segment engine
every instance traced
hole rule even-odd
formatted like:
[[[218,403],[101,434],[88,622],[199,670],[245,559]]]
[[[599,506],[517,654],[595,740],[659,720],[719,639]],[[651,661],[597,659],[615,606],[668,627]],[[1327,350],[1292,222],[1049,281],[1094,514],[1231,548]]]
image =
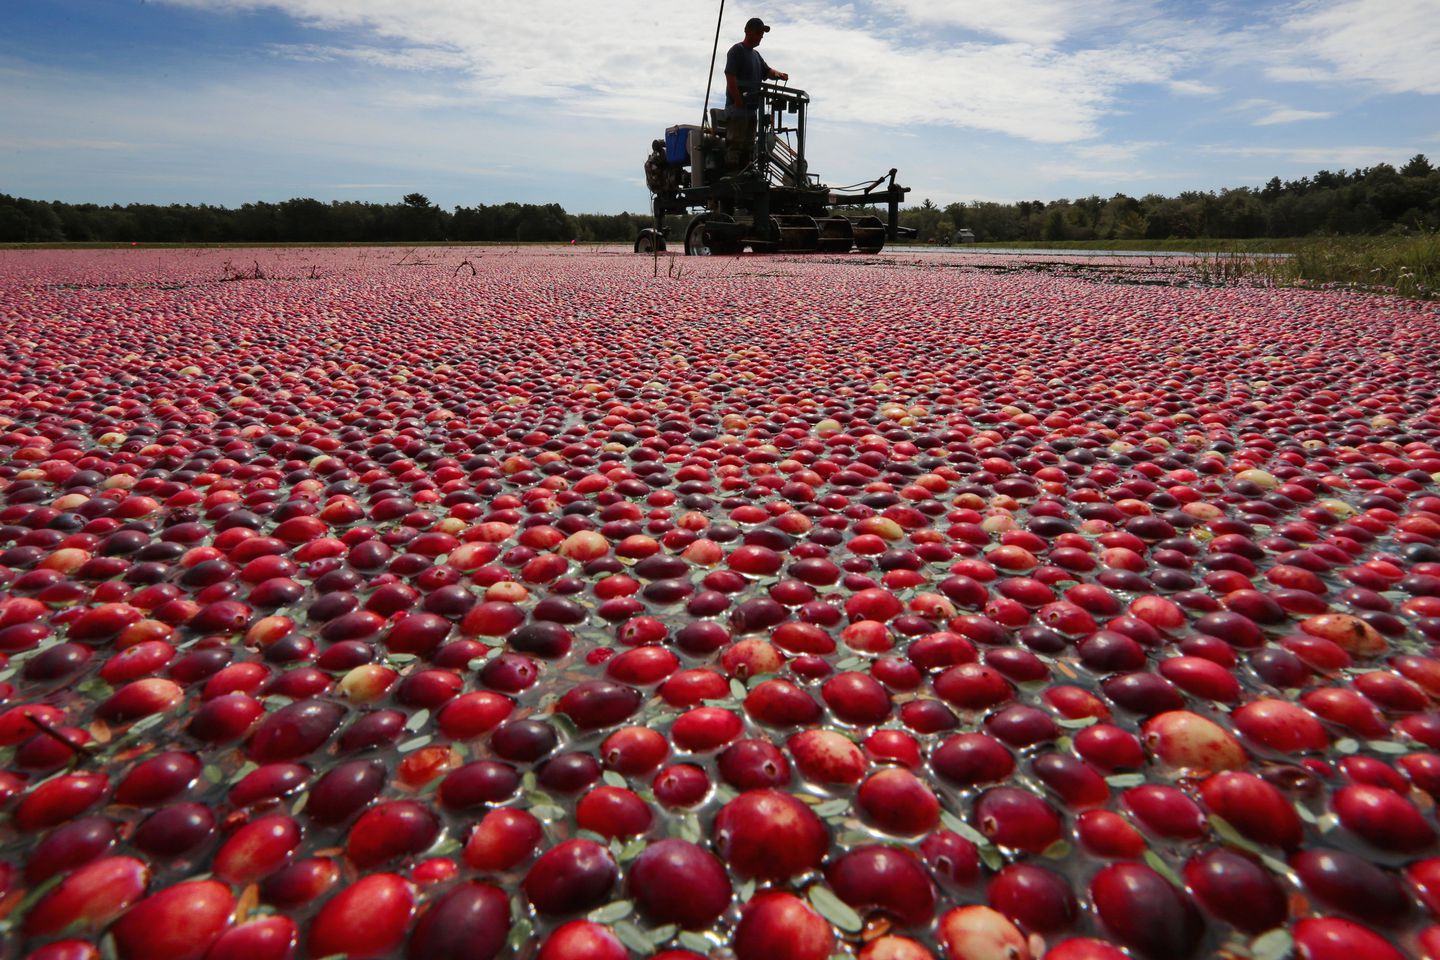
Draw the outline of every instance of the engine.
[[[666,145],[664,140],[655,140],[652,144],[652,152],[645,161],[644,168],[647,187],[653,193],[659,195],[672,195],[689,185],[689,175],[684,166],[668,163],[666,155]]]

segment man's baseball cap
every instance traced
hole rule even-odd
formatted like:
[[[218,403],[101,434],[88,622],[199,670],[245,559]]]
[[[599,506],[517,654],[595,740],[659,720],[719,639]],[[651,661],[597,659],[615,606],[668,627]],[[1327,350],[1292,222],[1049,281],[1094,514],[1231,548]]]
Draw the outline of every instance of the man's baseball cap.
[[[757,32],[766,33],[772,29],[759,18],[755,17],[748,20],[745,26],[745,32]]]

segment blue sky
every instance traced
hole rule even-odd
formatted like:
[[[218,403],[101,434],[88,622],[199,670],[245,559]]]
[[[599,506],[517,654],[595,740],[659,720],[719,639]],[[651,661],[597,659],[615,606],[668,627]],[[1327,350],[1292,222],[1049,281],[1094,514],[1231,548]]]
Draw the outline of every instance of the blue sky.
[[[419,190],[444,207],[504,201],[559,202],[572,212],[644,211],[648,203],[641,167],[650,142],[668,125],[699,121],[719,3],[714,0],[610,0],[5,0],[0,62],[0,193],[73,202],[201,202],[227,205],[295,197],[389,201]],[[1298,3],[1140,0],[793,0],[771,3],[725,4],[720,58],[752,14],[774,24],[760,51],[812,97],[810,169],[834,185],[869,179],[895,165],[915,201],[1012,200],[1218,189],[1426,155],[1440,160],[1440,0],[1312,0]]]

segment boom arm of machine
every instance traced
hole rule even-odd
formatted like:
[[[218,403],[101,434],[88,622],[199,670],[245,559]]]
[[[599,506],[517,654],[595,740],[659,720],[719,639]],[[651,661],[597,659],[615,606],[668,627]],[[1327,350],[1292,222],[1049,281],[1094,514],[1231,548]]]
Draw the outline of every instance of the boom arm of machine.
[[[769,82],[759,84],[760,101],[746,165],[727,165],[726,117],[723,110],[712,110],[707,125],[670,127],[664,140],[655,140],[644,167],[657,222],[668,215],[696,212],[686,230],[685,253],[737,253],[747,246],[759,252],[878,252],[887,240],[914,233],[898,225],[898,206],[910,189],[895,183],[895,168],[860,189],[847,192],[830,188],[810,172],[805,158],[807,113],[810,99],[806,92]],[[636,242],[636,250],[664,249],[664,236],[648,229]],[[889,216],[884,221],[873,215],[849,217],[839,211],[853,207],[884,207]]]

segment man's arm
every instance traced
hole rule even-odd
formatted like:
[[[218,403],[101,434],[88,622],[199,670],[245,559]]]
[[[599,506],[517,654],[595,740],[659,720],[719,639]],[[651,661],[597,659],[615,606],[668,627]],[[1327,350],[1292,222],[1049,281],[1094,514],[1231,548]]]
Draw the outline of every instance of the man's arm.
[[[788,73],[781,72],[770,68],[768,63],[760,56],[761,72],[762,77],[769,79],[775,79],[788,81]]]
[[[734,73],[726,72],[725,75],[728,95],[731,103],[740,104],[743,100],[739,85],[738,77]]]

